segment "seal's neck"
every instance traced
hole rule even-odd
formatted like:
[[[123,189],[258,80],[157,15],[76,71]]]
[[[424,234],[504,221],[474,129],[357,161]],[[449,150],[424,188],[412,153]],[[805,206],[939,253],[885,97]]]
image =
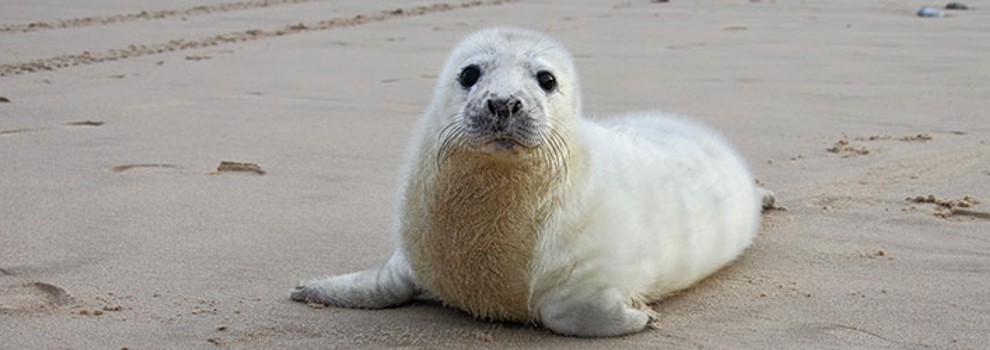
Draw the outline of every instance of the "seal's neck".
[[[491,199],[502,195],[538,196],[543,195],[561,179],[563,170],[556,167],[550,157],[537,154],[535,151],[525,155],[511,154],[511,151],[485,152],[474,150],[454,150],[438,166],[439,183],[448,185],[462,192],[476,192],[483,193],[485,198]]]

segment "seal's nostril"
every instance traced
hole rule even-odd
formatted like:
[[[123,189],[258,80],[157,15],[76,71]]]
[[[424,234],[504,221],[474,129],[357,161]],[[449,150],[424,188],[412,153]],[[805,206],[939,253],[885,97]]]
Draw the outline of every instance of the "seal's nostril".
[[[521,109],[522,105],[521,101],[517,100],[512,100],[508,102],[510,107],[509,108],[512,114],[517,114]]]
[[[487,100],[486,102],[488,111],[494,115],[497,115],[497,108],[495,104],[492,100]]]

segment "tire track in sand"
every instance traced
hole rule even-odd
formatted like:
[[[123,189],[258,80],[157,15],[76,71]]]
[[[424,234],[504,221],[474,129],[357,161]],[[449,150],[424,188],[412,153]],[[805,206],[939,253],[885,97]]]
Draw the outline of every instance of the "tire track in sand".
[[[299,23],[269,30],[251,29],[223,34],[197,39],[174,39],[164,43],[130,45],[124,48],[112,49],[100,52],[85,51],[77,54],[69,54],[17,63],[0,65],[0,77],[43,71],[50,71],[63,68],[120,60],[129,58],[216,46],[224,44],[235,43],[308,32],[328,30],[345,27],[350,27],[399,18],[419,16],[483,6],[493,6],[519,1],[517,0],[479,0],[453,4],[442,3],[383,11],[367,14],[359,14],[352,17],[340,17],[309,23]]]
[[[197,6],[178,10],[142,11],[135,13],[120,14],[107,16],[96,16],[33,22],[24,24],[12,24],[0,25],[0,33],[22,33],[49,30],[65,29],[79,27],[103,25],[137,21],[162,19],[174,17],[187,17],[270,7],[289,4],[296,4],[309,2],[314,0],[263,0],[259,1],[246,1]]]

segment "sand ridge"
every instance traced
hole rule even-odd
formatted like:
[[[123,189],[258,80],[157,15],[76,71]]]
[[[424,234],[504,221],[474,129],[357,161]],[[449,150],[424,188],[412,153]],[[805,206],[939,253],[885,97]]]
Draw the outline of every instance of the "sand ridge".
[[[219,12],[225,12],[264,8],[272,6],[303,3],[312,0],[263,0],[261,1],[252,1],[234,2],[211,5],[201,5],[177,10],[143,11],[131,13],[92,17],[75,18],[36,22],[32,22],[24,24],[6,24],[0,25],[0,33],[9,32],[24,33],[45,30],[52,30],[86,26],[103,25],[132,21],[160,19],[181,16],[192,16],[213,14]]]
[[[166,43],[144,44],[133,44],[126,47],[99,52],[85,51],[81,53],[64,55],[26,62],[0,65],[0,77],[9,75],[52,70],[80,65],[93,64],[149,55],[201,48],[307,32],[354,26],[397,18],[412,16],[419,16],[432,13],[483,6],[497,5],[514,1],[515,0],[487,0],[458,3],[435,3],[430,5],[388,10],[376,13],[362,14],[347,18],[336,18],[310,23],[297,23],[273,29],[249,29],[241,31],[221,34],[199,39],[173,39]],[[230,11],[220,5],[215,11],[210,9],[200,10],[194,8],[190,11],[208,14],[220,11]],[[102,24],[111,24],[121,22],[118,20],[96,21]],[[228,6],[232,8],[255,8],[263,6]],[[19,32],[13,29],[9,32]],[[127,14],[122,18],[129,18]]]

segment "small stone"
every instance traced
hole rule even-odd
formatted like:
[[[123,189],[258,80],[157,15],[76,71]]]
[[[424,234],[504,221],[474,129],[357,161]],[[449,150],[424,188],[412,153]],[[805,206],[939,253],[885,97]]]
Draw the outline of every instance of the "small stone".
[[[258,175],[265,175],[266,172],[258,165],[253,163],[238,162],[230,161],[221,161],[215,172],[209,173],[212,175],[228,172],[247,172],[254,173]]]
[[[922,7],[917,11],[917,16],[922,17],[926,17],[939,18],[944,17],[943,11],[939,9],[931,7]]]
[[[968,6],[960,2],[949,2],[945,7],[946,9],[955,10],[969,10]]]

